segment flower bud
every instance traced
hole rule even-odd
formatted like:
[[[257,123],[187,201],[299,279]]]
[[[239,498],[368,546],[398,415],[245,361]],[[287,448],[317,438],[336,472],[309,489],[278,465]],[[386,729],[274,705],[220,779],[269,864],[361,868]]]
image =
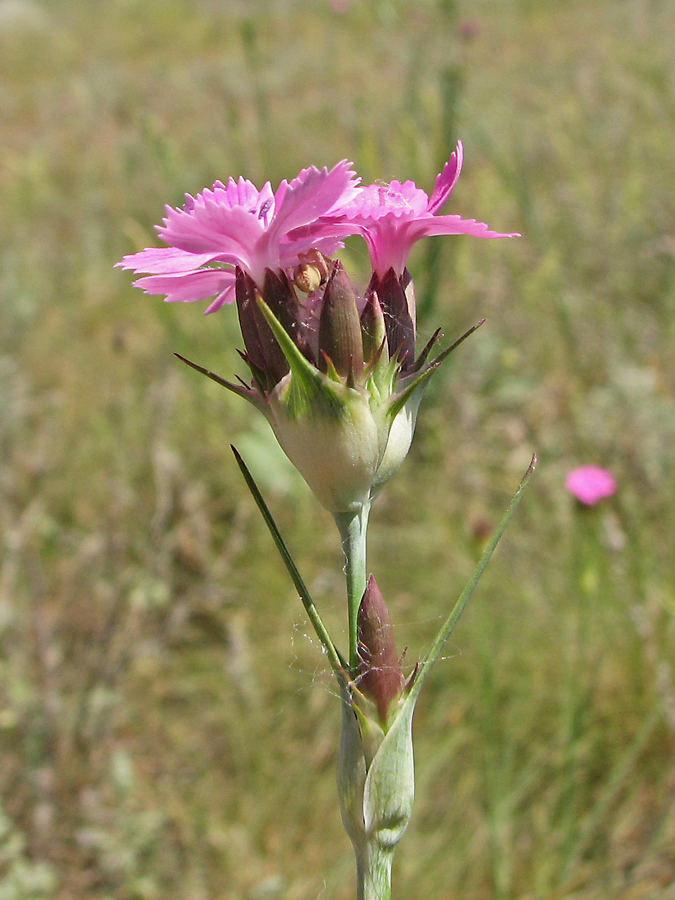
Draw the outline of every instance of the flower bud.
[[[371,574],[359,608],[357,623],[358,649],[358,689],[376,705],[381,725],[385,728],[392,703],[401,695],[405,682],[398,659],[390,616],[385,602],[373,576]]]
[[[416,361],[413,357],[415,337],[413,287],[407,269],[398,277],[392,268],[382,277],[373,275],[360,316],[356,294],[339,260],[330,263],[317,251],[310,251],[299,262],[314,267],[322,279],[327,272],[325,287],[316,289],[307,305],[298,300],[293,282],[283,269],[265,270],[261,288],[247,273],[237,269],[235,292],[246,352],[242,354],[251,371],[253,383],[233,384],[192,363],[186,362],[255,405],[266,415],[280,444],[322,504],[333,514],[353,513],[367,506],[405,459],[413,437],[418,407],[428,381],[449,354],[474,328],[430,362],[426,359],[439,334],[435,333]],[[384,679],[372,672],[365,657],[363,674],[382,720],[386,718],[388,700],[397,679],[395,667]],[[364,608],[364,629],[368,626],[368,601]],[[366,635],[363,646],[373,650]]]
[[[299,307],[295,293],[291,284],[285,273],[281,271],[277,272],[267,269],[265,273],[262,294],[264,301],[296,346],[306,358],[313,362],[313,355],[303,334],[300,326]]]
[[[342,265],[339,261],[334,261],[325,289],[319,327],[319,350],[330,359],[339,375],[346,376],[351,372],[358,377],[363,369],[363,343],[356,299],[353,289]],[[320,361],[320,365],[324,365],[326,361]]]
[[[266,397],[265,413],[281,446],[324,506],[333,513],[355,511],[369,501],[370,491],[386,442],[388,427],[376,419],[371,408],[368,392],[363,386],[344,383],[335,372],[328,375],[316,368],[301,351],[266,304],[262,301],[260,308],[289,364],[290,371]],[[360,334],[357,315],[356,324]]]

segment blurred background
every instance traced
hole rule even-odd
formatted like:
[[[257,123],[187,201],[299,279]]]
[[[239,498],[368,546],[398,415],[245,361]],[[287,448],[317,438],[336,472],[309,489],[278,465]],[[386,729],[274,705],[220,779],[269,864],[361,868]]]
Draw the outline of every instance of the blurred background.
[[[344,635],[344,600],[337,530],[280,453],[259,413],[175,360],[174,350],[228,378],[244,373],[235,309],[203,318],[204,305],[170,304],[143,295],[113,263],[152,243],[165,206],[231,175],[272,182],[349,157],[365,181],[412,178],[428,191],[459,137],[465,144],[465,168],[447,210],[524,236],[519,240],[429,239],[410,260],[420,303],[421,339],[442,325],[447,343],[484,315],[488,321],[451,359],[428,392],[410,457],[375,505],[369,556],[411,666],[430,643],[536,450],[540,466],[501,547],[423,694],[416,714],[417,804],[394,868],[394,895],[412,900],[667,899],[675,896],[675,694],[674,682],[675,534],[675,4],[666,0],[241,0],[0,0],[0,900],[300,900],[353,897],[353,861],[336,806],[335,765],[340,713],[328,667],[228,449],[233,441],[250,463],[329,627]],[[608,468],[619,482],[616,496],[585,509],[564,490],[569,469],[588,462]],[[343,255],[356,278],[368,278],[366,247],[355,240]]]

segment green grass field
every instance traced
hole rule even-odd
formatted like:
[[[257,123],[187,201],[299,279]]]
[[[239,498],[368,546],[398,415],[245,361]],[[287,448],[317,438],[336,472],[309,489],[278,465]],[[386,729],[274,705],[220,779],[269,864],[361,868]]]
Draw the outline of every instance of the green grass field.
[[[514,521],[421,698],[415,721],[418,800],[394,866],[394,897],[415,900],[664,900],[675,896],[675,54],[675,5],[667,0],[343,0],[241,0],[0,0],[0,900],[346,900],[354,896],[352,852],[338,813],[334,775],[340,711],[328,667],[228,449],[235,442],[252,467],[330,628],[345,633],[338,531],[276,447],[259,413],[176,361],[175,350],[229,378],[243,371],[235,309],[204,318],[202,305],[167,305],[136,290],[114,262],[152,243],[165,206],[233,174],[275,184],[305,167],[352,159],[365,181],[412,178],[428,190],[458,137],[465,141],[466,165],[448,210],[524,236],[518,240],[430,239],[410,261],[421,301],[421,338],[442,324],[447,343],[484,315],[488,323],[456,353],[425,399],[411,455],[373,509],[369,557],[411,665],[427,648],[536,450],[541,462]],[[616,496],[592,509],[578,508],[563,488],[566,472],[583,462],[607,466],[620,483]],[[358,241],[348,245],[349,270],[366,278],[367,252]]]

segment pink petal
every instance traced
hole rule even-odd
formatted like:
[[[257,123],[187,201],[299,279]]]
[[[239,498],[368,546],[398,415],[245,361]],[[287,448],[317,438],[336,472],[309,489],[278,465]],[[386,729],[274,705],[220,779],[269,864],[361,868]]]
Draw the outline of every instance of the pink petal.
[[[410,218],[404,218],[391,215],[376,219],[372,223],[362,225],[361,232],[369,247],[372,265],[377,274],[381,277],[392,267],[399,276],[403,271],[412,247],[421,239],[428,236],[465,234],[482,238],[494,238],[518,236],[491,231],[486,224],[463,219],[459,216],[436,216],[426,215]]]
[[[427,212],[435,215],[448,199],[457,181],[461,171],[463,160],[463,146],[460,140],[456,149],[451,155],[450,159],[444,166],[442,173],[437,177],[433,192],[428,207]]]
[[[280,241],[283,235],[294,229],[315,221],[318,217],[326,215],[336,204],[344,202],[346,192],[351,193],[355,173],[348,167],[352,164],[344,159],[329,171],[325,168],[319,170],[314,167],[302,170],[298,176],[289,184],[284,180],[275,194],[275,215],[269,230],[269,242]]]
[[[362,234],[368,245],[373,269],[379,277],[383,277],[389,269],[393,268],[396,274],[400,275],[404,269],[411,249],[415,242],[414,238],[410,238],[410,228],[414,226],[414,220],[401,222],[397,217],[389,216],[375,221],[371,227],[363,226]]]
[[[122,268],[152,274],[183,272],[196,269],[211,262],[215,259],[215,254],[204,254],[198,255],[171,247],[164,248],[148,248],[134,254],[128,255],[115,265]]]
[[[248,211],[257,213],[262,205],[273,199],[273,194],[270,182],[266,182],[260,192],[252,182],[240,176],[237,181],[230,177],[226,187],[216,183],[213,193],[206,191],[202,192],[202,196],[206,199],[214,199],[222,205],[231,207],[241,207]]]
[[[410,228],[410,237],[413,243],[426,236],[460,234],[483,238],[493,238],[516,237],[521,236],[517,233],[501,233],[493,231],[484,223],[478,222],[474,219],[464,219],[457,215],[434,216],[429,215],[417,218]]]
[[[234,281],[229,287],[216,297],[205,311],[205,315],[213,313],[220,309],[225,304],[232,303],[235,299],[235,284]]]
[[[216,294],[226,293],[234,287],[235,277],[233,272],[221,269],[202,269],[191,272],[160,275],[152,275],[141,278],[133,282],[134,286],[141,287],[147,294],[166,294],[166,302],[194,302],[212,297]]]
[[[341,208],[341,212],[349,219],[366,219],[371,220],[378,219],[388,216],[410,218],[426,212],[428,202],[428,198],[425,192],[417,188],[414,183],[410,181],[402,183],[394,181],[387,185],[369,185],[359,190],[357,196],[348,204]]]
[[[211,254],[222,261],[248,268],[257,242],[264,232],[264,227],[257,217],[240,206],[231,207],[221,204],[215,197],[211,196],[196,204],[192,212],[168,208],[164,224],[157,229],[162,239],[172,246],[194,254]]]

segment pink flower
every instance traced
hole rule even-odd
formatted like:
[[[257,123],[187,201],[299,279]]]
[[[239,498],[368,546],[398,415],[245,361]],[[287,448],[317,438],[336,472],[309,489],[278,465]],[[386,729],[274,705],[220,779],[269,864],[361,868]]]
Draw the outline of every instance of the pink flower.
[[[463,157],[463,149],[461,141],[437,178],[431,198],[411,181],[393,181],[386,185],[369,185],[358,190],[353,200],[344,204],[339,211],[342,215],[343,235],[356,232],[361,233],[368,244],[373,270],[380,279],[392,268],[399,278],[405,269],[408,256],[415,243],[426,236],[446,234],[466,234],[483,238],[494,238],[520,236],[491,231],[488,226],[473,219],[466,220],[457,215],[436,215],[449,197],[460,174]]]
[[[586,505],[595,505],[601,500],[614,494],[617,486],[614,477],[606,470],[594,465],[587,465],[575,469],[566,476],[566,488],[577,500]]]
[[[347,161],[342,161],[330,170],[312,167],[303,170],[290,184],[284,179],[275,194],[268,181],[260,191],[249,181],[240,177],[238,181],[230,178],[226,185],[218,182],[195,197],[186,194],[186,205],[178,209],[167,207],[163,225],[156,229],[169,248],[150,248],[124,258],[118,266],[149,274],[133,283],[151,294],[165,294],[167,301],[197,301],[216,295],[206,312],[213,312],[234,299],[235,267],[239,267],[259,285],[263,284],[266,268],[276,272],[296,265],[300,254],[314,248],[330,256],[341,245],[340,237],[333,234],[331,214],[334,208],[350,201],[357,192],[357,181]],[[319,217],[326,217],[326,225],[316,224]]]

